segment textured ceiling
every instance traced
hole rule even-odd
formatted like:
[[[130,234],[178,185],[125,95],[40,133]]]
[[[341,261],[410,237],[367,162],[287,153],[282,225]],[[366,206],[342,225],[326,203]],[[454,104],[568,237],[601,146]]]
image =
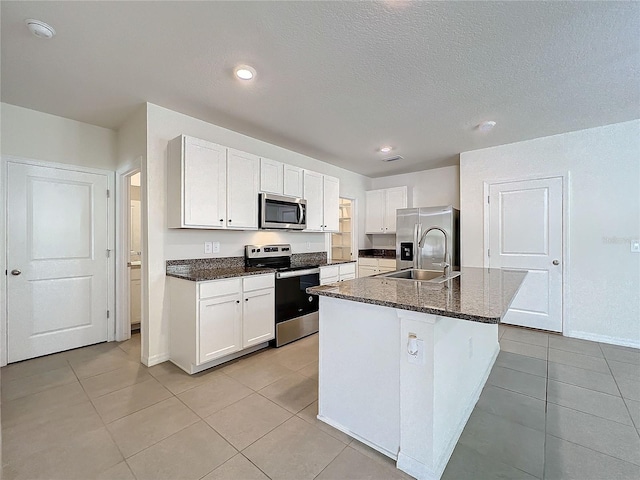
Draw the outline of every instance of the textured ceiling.
[[[158,104],[370,176],[380,176],[457,164],[459,152],[574,130],[640,118],[640,4],[636,2],[216,2],[23,2],[1,1],[1,101],[114,129],[143,101]],[[23,24],[27,17],[49,22],[58,32],[54,39],[46,42],[31,35]],[[233,66],[244,62],[254,66],[259,74],[252,84],[242,84],[232,77]],[[390,155],[404,155],[404,161],[384,164],[376,148],[386,143],[397,147]],[[486,118],[499,122],[490,134],[482,134],[473,127]]]

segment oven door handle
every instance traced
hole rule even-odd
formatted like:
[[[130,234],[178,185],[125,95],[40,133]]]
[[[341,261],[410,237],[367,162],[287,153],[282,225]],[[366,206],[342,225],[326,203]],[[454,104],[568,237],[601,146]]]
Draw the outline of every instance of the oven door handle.
[[[276,279],[282,279],[307,275],[314,274],[319,274],[320,270],[319,268],[311,268],[311,269],[291,271],[287,272],[280,272],[276,273]]]

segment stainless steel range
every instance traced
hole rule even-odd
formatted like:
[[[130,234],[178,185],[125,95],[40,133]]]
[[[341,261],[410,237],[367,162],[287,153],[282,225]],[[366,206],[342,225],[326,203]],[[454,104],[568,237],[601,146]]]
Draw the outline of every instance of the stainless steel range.
[[[266,267],[276,269],[275,296],[275,340],[271,343],[278,347],[317,332],[319,323],[318,308],[318,297],[306,294],[306,288],[320,284],[319,265],[291,265],[291,246],[286,243],[276,245],[245,245],[245,263],[247,267]]]

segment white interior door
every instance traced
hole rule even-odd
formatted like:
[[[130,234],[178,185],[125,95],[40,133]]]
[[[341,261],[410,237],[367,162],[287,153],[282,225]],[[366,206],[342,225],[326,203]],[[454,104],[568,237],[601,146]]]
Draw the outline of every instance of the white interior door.
[[[107,254],[107,191],[108,179],[105,175],[8,162],[7,264],[8,268],[7,289],[8,361],[13,362],[107,340],[108,271]]]
[[[489,197],[490,229],[489,264],[491,268],[504,268],[522,270],[528,270],[528,275],[502,322],[506,323],[559,332],[562,332],[562,287],[563,265],[562,253],[563,211],[562,178],[546,178],[541,179],[495,184],[490,185]]]

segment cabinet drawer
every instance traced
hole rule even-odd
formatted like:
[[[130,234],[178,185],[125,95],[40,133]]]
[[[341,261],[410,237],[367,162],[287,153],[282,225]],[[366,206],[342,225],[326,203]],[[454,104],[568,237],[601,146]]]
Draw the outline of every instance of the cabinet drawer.
[[[345,264],[339,265],[339,270],[340,276],[348,275],[353,274],[355,275],[355,263],[349,263]]]
[[[376,258],[359,258],[358,263],[363,266],[377,267],[378,265],[378,259]]]
[[[268,274],[266,275],[260,275],[244,277],[243,280],[243,290],[244,292],[262,289],[265,288],[274,288],[275,284],[275,274]]]
[[[396,260],[394,259],[379,259],[379,265],[380,269],[389,269],[395,270],[396,268]]]
[[[331,277],[338,277],[339,273],[339,268],[338,264],[333,266],[326,266],[321,268],[320,271],[320,276],[321,280],[327,279]]]
[[[337,276],[333,276],[335,277],[325,277],[321,279],[320,284],[323,285],[334,283],[336,283],[339,281],[339,277]]]
[[[353,273],[348,274],[344,275],[341,275],[340,280],[341,281],[345,281],[355,279],[355,272]]]
[[[206,282],[202,282],[199,286],[199,298],[202,299],[213,297],[235,294],[241,293],[241,278],[232,278],[234,279],[217,280]]]

